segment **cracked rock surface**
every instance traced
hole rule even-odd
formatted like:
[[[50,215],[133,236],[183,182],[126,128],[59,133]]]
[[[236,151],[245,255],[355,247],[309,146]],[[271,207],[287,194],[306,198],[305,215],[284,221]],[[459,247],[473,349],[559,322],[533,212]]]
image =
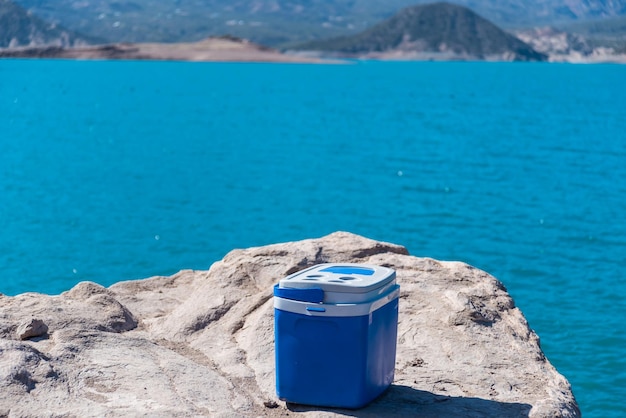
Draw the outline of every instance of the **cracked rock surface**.
[[[0,296],[0,417],[157,417],[190,416],[230,417],[291,416],[321,417],[344,416],[375,417],[580,417],[580,412],[567,380],[551,365],[542,352],[537,335],[531,329],[502,284],[488,273],[459,262],[444,262],[410,256],[405,248],[340,231],[322,238],[233,251],[206,271],[182,271],[172,276],[117,283],[108,289],[86,281],[57,296],[28,293],[14,297]],[[401,289],[395,382],[381,397],[362,410],[354,411],[286,404],[275,397],[272,284],[289,274],[322,262],[350,262],[375,264],[395,268]]]

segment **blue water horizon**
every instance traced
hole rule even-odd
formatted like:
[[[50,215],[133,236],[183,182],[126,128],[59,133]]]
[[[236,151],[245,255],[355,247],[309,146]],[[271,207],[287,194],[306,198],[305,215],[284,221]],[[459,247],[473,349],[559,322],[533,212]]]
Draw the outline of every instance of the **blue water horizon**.
[[[0,112],[3,128],[0,138],[0,264],[3,274],[0,293],[11,295],[32,291],[57,294],[86,279],[107,286],[119,281],[173,274],[182,269],[206,269],[233,249],[319,237],[340,230],[406,246],[412,255],[467,262],[490,273],[503,282],[541,340],[548,359],[570,382],[585,417],[620,417],[626,415],[620,396],[626,386],[626,283],[622,278],[626,254],[626,72],[625,66],[530,63],[439,62],[355,62],[345,65],[19,60],[1,60],[0,69]]]

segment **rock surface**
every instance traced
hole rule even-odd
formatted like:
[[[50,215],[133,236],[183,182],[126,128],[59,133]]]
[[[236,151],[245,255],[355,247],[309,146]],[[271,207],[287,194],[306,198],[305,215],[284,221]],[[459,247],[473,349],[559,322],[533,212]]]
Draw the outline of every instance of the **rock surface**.
[[[445,262],[409,256],[405,248],[339,231],[323,238],[233,251],[206,271],[180,271],[177,275],[117,283],[108,289],[86,281],[57,296],[28,293],[14,297],[0,296],[0,416],[160,417],[183,416],[206,416],[225,417],[260,416],[459,417],[576,417],[581,416],[568,381],[558,373],[542,353],[537,336],[531,329],[502,284],[487,273],[460,262]],[[284,276],[320,262],[361,262],[394,267],[401,290],[395,382],[388,391],[366,408],[352,411],[291,405],[277,399],[274,390],[274,358],[272,285]],[[17,328],[35,318],[49,327],[47,331],[20,341]]]
[[[616,52],[613,48],[607,47],[593,47],[586,39],[579,35],[569,33],[550,27],[542,27],[516,31],[515,35],[520,39],[531,46],[536,50],[547,55],[550,62],[591,63],[626,63],[626,54]]]
[[[16,335],[19,340],[25,340],[31,338],[43,336],[47,333],[48,329],[47,325],[43,321],[39,319],[32,318],[20,325],[17,329]]]

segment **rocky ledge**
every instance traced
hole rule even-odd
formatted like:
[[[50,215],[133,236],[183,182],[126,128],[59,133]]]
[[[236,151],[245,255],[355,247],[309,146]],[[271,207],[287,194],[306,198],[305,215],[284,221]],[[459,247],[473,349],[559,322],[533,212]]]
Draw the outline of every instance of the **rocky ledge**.
[[[500,281],[488,274],[461,262],[443,262],[409,255],[405,248],[340,231],[322,238],[233,251],[206,271],[182,271],[172,276],[118,283],[108,288],[86,281],[57,296],[28,293],[14,297],[0,296],[0,416],[21,417],[214,416],[218,417],[267,416],[273,417],[292,416],[323,417],[354,415],[361,417],[580,417],[580,412],[567,380],[545,358],[536,336]],[[378,264],[396,269],[401,290],[395,383],[379,398],[363,410],[351,411],[286,404],[275,397],[272,285],[286,275],[321,262],[350,262]]]

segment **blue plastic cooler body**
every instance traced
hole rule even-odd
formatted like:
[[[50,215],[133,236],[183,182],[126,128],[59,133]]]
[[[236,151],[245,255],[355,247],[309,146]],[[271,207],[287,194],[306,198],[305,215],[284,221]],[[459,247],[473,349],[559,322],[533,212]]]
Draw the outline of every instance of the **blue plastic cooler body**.
[[[395,271],[370,265],[372,271],[358,265],[338,266],[326,265],[305,273],[304,278],[291,276],[287,279],[294,281],[317,277],[316,273],[329,274],[326,278],[332,285],[320,284],[340,293],[331,294],[319,288],[274,288],[275,310],[276,389],[279,398],[287,402],[310,405],[356,409],[366,405],[384,392],[394,380],[397,332],[399,286],[395,284]],[[359,289],[352,283],[343,287],[333,287],[334,274],[338,274],[346,280],[346,274],[361,275],[349,280],[355,282],[361,277],[373,275],[374,271],[381,276],[380,286],[370,284],[367,277],[363,278],[361,289],[364,300],[354,303],[324,303],[329,298],[358,298]],[[345,289],[354,290],[355,294],[342,296],[340,292]]]
[[[278,398],[289,402],[312,405],[357,409],[364,406],[376,398],[390,386],[394,377],[397,331],[398,298],[368,315],[352,317],[330,317],[308,316],[275,309],[276,387]]]

